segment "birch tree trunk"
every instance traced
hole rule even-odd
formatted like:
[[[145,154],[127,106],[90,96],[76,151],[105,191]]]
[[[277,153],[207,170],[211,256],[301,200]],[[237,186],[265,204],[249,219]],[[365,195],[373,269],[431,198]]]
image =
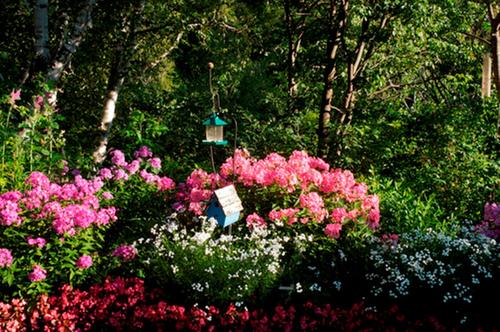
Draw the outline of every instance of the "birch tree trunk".
[[[73,54],[74,54],[81,43],[86,33],[92,26],[92,11],[95,4],[95,0],[87,0],[76,18],[72,32],[67,37],[62,44],[62,47],[57,52],[48,71],[47,77],[48,81],[57,82],[60,78],[65,68],[70,61]]]
[[[46,69],[48,64],[50,55],[48,42],[49,42],[48,12],[48,0],[37,0],[35,4],[34,11],[34,30],[35,36],[34,53],[35,53],[33,65],[33,72],[38,72]]]
[[[100,128],[101,136],[97,147],[93,153],[93,159],[94,163],[99,164],[103,162],[106,158],[107,150],[111,128],[116,115],[116,106],[120,90],[124,83],[126,73],[130,66],[131,60],[137,47],[137,33],[138,27],[142,18],[142,14],[145,4],[145,0],[141,0],[137,6],[128,15],[123,30],[128,31],[125,39],[118,46],[115,51],[115,59],[112,64],[108,81],[106,96],[104,104]]]
[[[99,164],[105,160],[110,133],[113,122],[116,115],[116,105],[120,90],[124,82],[124,77],[122,69],[122,61],[121,56],[117,54],[117,59],[112,66],[108,82],[106,96],[104,103],[103,112],[100,128],[102,134],[97,149],[94,151],[93,156],[94,163]]]

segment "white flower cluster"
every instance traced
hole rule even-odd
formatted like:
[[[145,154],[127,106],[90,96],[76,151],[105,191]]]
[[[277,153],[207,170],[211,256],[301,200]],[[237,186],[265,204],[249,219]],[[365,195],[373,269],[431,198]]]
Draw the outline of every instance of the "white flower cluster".
[[[441,299],[444,303],[452,301],[466,303],[472,303],[473,288],[477,287],[483,279],[492,279],[494,271],[498,270],[500,261],[500,249],[496,243],[485,237],[469,231],[453,236],[431,230],[417,231],[400,236],[398,245],[392,246],[382,245],[374,240],[370,255],[370,260],[373,265],[373,271],[365,276],[371,283],[371,294],[375,296],[385,295],[394,298],[408,295],[412,289],[432,289],[435,294],[440,294]]]
[[[277,237],[271,228],[256,227],[240,236],[226,234],[219,228],[215,219],[208,219],[204,217],[198,217],[193,220],[195,226],[190,229],[186,228],[173,213],[163,223],[155,225],[150,231],[151,235],[149,251],[157,260],[161,260],[170,272],[167,271],[171,278],[177,279],[178,282],[183,283],[185,278],[191,289],[197,293],[210,292],[218,288],[224,287],[223,291],[233,294],[234,300],[238,300],[250,292],[252,287],[259,287],[259,280],[266,280],[275,279],[282,270],[282,259],[285,254],[284,244],[291,242],[289,237]],[[308,240],[301,238],[295,241]],[[223,279],[225,284],[220,284]]]

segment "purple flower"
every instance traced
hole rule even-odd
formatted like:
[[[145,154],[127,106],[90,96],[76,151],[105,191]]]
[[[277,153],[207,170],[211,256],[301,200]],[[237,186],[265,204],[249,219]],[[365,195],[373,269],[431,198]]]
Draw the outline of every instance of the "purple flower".
[[[86,269],[93,265],[92,257],[87,255],[83,255],[76,261],[75,265],[80,269]]]
[[[137,251],[135,247],[131,245],[121,245],[114,250],[112,254],[113,256],[118,257],[125,261],[129,261],[134,259],[137,255]]]
[[[145,158],[152,157],[153,154],[152,153],[147,146],[142,146],[142,147],[138,149],[138,150],[134,152],[134,157],[137,158]]]
[[[13,259],[12,255],[10,250],[5,248],[0,248],[0,268],[7,267],[11,266]]]
[[[33,267],[33,271],[28,274],[28,279],[32,282],[37,282],[45,279],[46,277],[46,270],[41,267],[40,265],[36,264]]]

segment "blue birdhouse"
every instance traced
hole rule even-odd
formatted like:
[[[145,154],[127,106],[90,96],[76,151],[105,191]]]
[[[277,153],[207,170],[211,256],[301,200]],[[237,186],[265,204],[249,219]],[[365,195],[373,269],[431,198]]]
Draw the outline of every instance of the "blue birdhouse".
[[[207,209],[206,214],[208,218],[215,218],[220,226],[225,227],[234,223],[239,220],[240,213],[243,209],[241,201],[237,194],[235,187],[232,185],[230,185],[214,191],[214,194],[209,205]]]

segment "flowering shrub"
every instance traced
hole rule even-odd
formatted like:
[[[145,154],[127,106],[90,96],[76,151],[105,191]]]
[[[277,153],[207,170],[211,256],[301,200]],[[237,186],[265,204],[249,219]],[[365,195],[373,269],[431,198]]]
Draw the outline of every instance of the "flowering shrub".
[[[12,291],[30,294],[47,291],[49,287],[62,281],[75,281],[82,280],[88,275],[92,260],[102,246],[103,233],[110,223],[116,220],[116,209],[101,202],[100,193],[103,183],[101,179],[84,180],[81,176],[76,176],[73,181],[60,184],[50,181],[47,176],[39,172],[33,172],[26,180],[26,189],[22,191],[11,191],[0,194],[0,235],[4,248],[0,249],[0,274],[2,286]],[[4,297],[9,292],[4,292]]]
[[[270,223],[301,224],[314,223],[323,225],[323,234],[336,239],[347,230],[349,236],[359,237],[377,228],[380,220],[379,201],[377,195],[369,195],[367,186],[363,183],[356,182],[352,173],[338,169],[333,170],[321,159],[309,156],[304,151],[296,151],[287,159],[273,152],[262,160],[253,159],[246,150],[236,150],[233,158],[228,158],[221,168],[220,174],[209,174],[202,170],[195,170],[180,188],[174,208],[180,211],[188,210],[196,215],[201,215],[206,207],[214,189],[227,185],[232,179],[238,186],[238,191],[242,199],[249,225]]]
[[[163,285],[176,285],[171,289],[177,289],[183,298],[196,302],[225,303],[245,300],[252,296],[265,293],[274,285],[281,271],[282,257],[285,253],[283,245],[291,239],[277,237],[270,229],[259,227],[253,227],[249,233],[243,236],[222,235],[215,219],[206,220],[206,217],[197,217],[195,221],[195,227],[191,228],[178,220],[177,215],[173,214],[164,222],[156,225],[150,230],[151,238],[137,240],[140,254],[147,263],[155,281]]]
[[[372,247],[370,254],[370,271],[365,275],[371,286],[371,295],[380,298],[421,300],[426,303],[440,303],[450,307],[458,308],[466,320],[466,313],[483,302],[485,298],[478,300],[481,285],[487,285],[481,296],[493,291],[496,286],[494,281],[500,274],[500,248],[495,240],[476,234],[469,228],[464,227],[455,237],[429,229],[425,232],[419,231],[403,234],[398,237],[387,236],[376,242]]]

